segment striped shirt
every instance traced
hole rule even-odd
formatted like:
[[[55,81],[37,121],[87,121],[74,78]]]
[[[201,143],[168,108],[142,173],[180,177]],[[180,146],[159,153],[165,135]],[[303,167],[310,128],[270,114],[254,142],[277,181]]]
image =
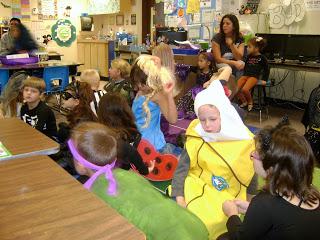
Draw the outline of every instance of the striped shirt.
[[[100,100],[103,95],[107,93],[106,92],[105,90],[97,90],[99,91],[94,91],[94,100],[91,102],[90,103],[91,110],[93,111],[96,116],[97,116],[97,114],[99,103]]]

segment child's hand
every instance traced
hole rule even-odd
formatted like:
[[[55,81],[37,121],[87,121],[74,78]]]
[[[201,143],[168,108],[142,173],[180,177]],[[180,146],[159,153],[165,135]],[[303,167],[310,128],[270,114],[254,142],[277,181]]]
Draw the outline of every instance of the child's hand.
[[[186,205],[185,198],[182,196],[177,196],[176,199],[177,204],[184,208],[186,208],[187,204]]]
[[[242,70],[244,68],[245,64],[242,60],[235,61],[235,65],[234,63],[235,67],[239,70]]]
[[[172,82],[170,83],[168,83],[164,84],[163,89],[164,93],[167,93],[168,94],[173,92],[174,87],[174,83]]]
[[[149,164],[148,170],[150,174],[152,172],[155,166],[155,160],[152,160]]]
[[[225,215],[228,217],[235,215],[238,215],[239,214],[237,206],[234,202],[235,201],[228,200],[224,202],[222,206],[222,209]]]
[[[237,205],[239,213],[245,214],[248,208],[249,204],[249,203],[250,202],[246,201],[235,199],[233,202]]]

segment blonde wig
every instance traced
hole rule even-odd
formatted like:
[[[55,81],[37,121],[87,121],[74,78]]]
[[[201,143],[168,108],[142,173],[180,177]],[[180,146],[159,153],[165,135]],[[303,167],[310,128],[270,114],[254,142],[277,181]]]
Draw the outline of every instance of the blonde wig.
[[[148,55],[142,55],[138,57],[133,65],[131,75],[132,81],[134,86],[138,86],[139,84],[143,84],[150,88],[150,92],[144,96],[147,98],[143,104],[143,108],[146,114],[146,121],[143,127],[147,127],[149,124],[151,116],[150,110],[148,104],[151,98],[156,94],[164,90],[167,86],[175,84],[175,80],[173,74],[168,69],[157,64],[158,58],[154,56]]]

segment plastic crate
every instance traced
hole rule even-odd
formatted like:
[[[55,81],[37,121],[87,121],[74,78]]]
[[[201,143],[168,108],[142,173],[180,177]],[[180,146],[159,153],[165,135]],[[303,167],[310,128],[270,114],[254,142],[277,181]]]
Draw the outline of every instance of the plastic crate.
[[[0,94],[1,92],[5,87],[9,79],[9,70],[5,69],[0,69]]]
[[[198,55],[198,54],[200,50],[201,49],[180,49],[176,48],[178,49],[173,49],[173,53],[176,54],[191,55]]]

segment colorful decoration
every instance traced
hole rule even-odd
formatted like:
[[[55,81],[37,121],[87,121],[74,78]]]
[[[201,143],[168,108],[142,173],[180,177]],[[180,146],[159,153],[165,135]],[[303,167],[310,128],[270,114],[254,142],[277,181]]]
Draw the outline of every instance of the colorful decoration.
[[[152,172],[145,176],[145,178],[146,178],[153,181],[165,181],[173,179],[173,175],[178,164],[178,160],[177,159],[174,155],[170,154],[161,154],[157,152],[153,146],[147,141],[143,139],[142,139],[139,144],[137,149],[143,160],[147,165],[153,160],[155,160],[155,166]]]
[[[66,47],[70,46],[72,43],[76,38],[76,29],[74,25],[68,20],[66,19],[60,19],[52,26],[51,31],[52,38],[59,46]]]

